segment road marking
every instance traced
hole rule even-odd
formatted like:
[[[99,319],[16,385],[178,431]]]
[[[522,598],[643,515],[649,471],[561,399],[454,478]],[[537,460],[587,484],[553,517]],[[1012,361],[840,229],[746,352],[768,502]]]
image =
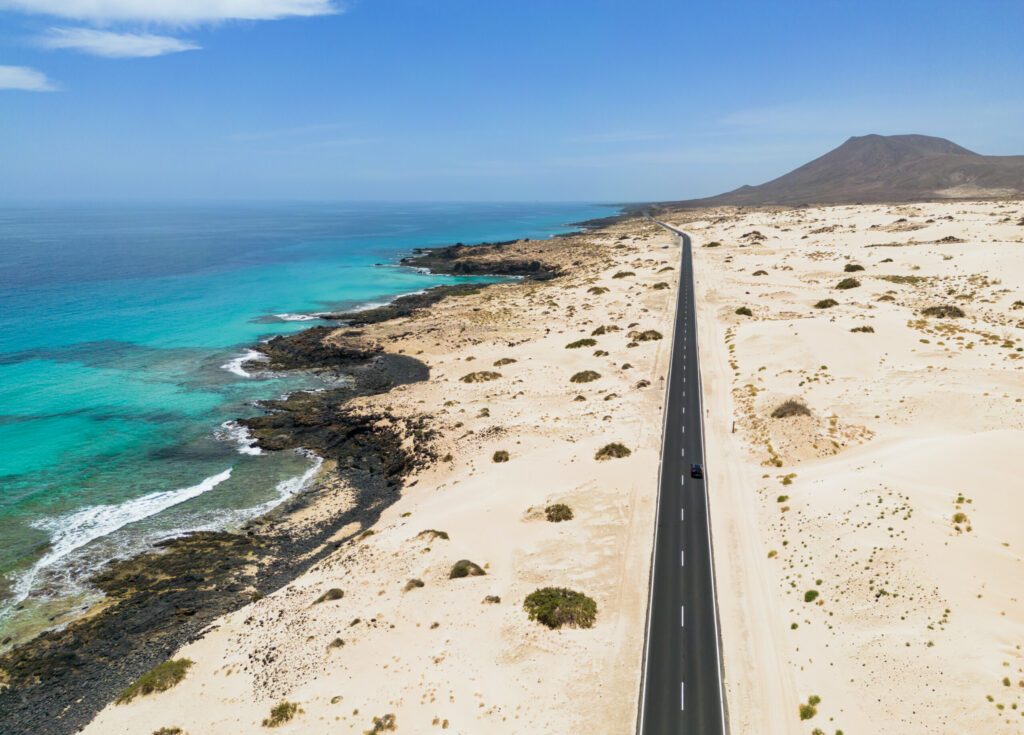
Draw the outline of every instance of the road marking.
[[[682,509],[681,507],[681,515],[680,520],[683,521],[685,516],[685,509]]]
[[[681,627],[685,627],[685,607],[681,605]]]
[[[684,557],[685,553],[686,552],[682,551],[680,553],[680,560],[681,566],[685,565]]]
[[[685,710],[685,682],[681,682],[681,710]]]
[[[681,457],[685,457],[685,448],[682,448],[681,451]]]

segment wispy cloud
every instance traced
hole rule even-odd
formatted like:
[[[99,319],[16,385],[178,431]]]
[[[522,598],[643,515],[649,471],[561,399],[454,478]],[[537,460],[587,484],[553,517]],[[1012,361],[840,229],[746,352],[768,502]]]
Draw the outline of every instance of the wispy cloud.
[[[54,49],[70,49],[98,56],[113,58],[134,58],[153,57],[186,51],[200,49],[199,45],[191,41],[168,36],[150,34],[122,33],[84,28],[53,28],[38,40],[43,47]]]
[[[332,0],[0,0],[0,10],[14,10],[37,15],[47,15],[97,23],[122,22],[147,22],[180,25],[217,22],[231,20],[272,20],[290,17],[306,17],[341,13],[341,7]]]
[[[43,92],[56,90],[57,86],[42,72],[28,67],[18,66],[0,66],[0,89]]]

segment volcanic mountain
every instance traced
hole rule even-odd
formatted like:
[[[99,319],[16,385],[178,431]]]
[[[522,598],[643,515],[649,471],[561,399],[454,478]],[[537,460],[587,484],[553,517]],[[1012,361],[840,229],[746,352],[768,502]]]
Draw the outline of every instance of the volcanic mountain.
[[[708,198],[670,203],[674,206],[696,207],[734,205],[790,205],[819,203],[896,202],[933,200],[1024,196],[1024,156],[988,156],[977,154],[943,138],[918,135],[866,135],[852,138],[830,152],[778,178],[756,186],[746,185],[732,191]]]

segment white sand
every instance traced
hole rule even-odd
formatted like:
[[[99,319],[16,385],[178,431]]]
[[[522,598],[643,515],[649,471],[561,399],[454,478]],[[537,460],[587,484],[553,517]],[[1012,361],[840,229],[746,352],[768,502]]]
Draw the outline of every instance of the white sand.
[[[733,733],[896,733],[1024,733],[1024,382],[1024,302],[1024,259],[1024,203],[1012,202],[840,207],[738,214],[733,210],[681,214],[673,219],[694,233],[707,427],[707,462],[722,621],[728,704]],[[770,412],[787,398],[801,399],[812,416],[773,420]],[[923,318],[922,307],[957,304],[967,315],[958,319]],[[801,723],[797,706],[813,694],[821,698],[815,717]],[[861,287],[838,291],[834,285],[852,275]],[[816,310],[815,302],[831,297],[840,305]],[[864,272],[844,273],[846,263],[863,264]],[[803,602],[806,590],[821,594],[814,603]],[[912,277],[896,284],[879,276]],[[733,313],[746,304],[754,317]],[[756,229],[767,238],[742,237]],[[851,333],[867,325],[874,333]]]

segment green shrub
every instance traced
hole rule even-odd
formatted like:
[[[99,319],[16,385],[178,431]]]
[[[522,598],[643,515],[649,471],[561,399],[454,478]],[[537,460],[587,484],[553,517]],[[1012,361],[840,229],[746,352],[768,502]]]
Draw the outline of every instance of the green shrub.
[[[850,329],[850,331],[854,333],[874,333],[874,330],[872,326],[861,326]]]
[[[578,348],[594,346],[598,343],[596,340],[589,338],[585,338],[577,340],[566,345],[566,349],[578,349]]]
[[[414,578],[409,580],[404,587],[404,591],[408,592],[414,589],[421,588],[425,586],[424,582],[418,578]]]
[[[565,588],[546,587],[539,589],[528,595],[524,602],[524,607],[530,618],[552,629],[557,629],[563,626],[586,628],[592,627],[596,619],[597,605],[593,599],[579,592]]]
[[[154,731],[152,735],[183,735],[183,730],[179,727],[162,727]]]
[[[670,288],[670,284],[666,282],[659,282],[654,284],[651,288],[654,290],[665,290]]]
[[[493,363],[494,367],[499,367],[515,363],[518,361],[513,358],[500,358]]]
[[[613,279],[620,279],[628,277],[632,277],[636,275],[635,272],[629,271],[619,271],[612,276]]]
[[[735,310],[735,314],[743,316],[753,316],[752,311],[749,307],[741,306]]]
[[[850,277],[841,280],[834,288],[841,290],[845,290],[860,287],[861,285],[860,281],[855,278]]]
[[[585,370],[587,371],[582,371],[575,374],[570,378],[570,382],[575,383],[587,383],[595,381],[601,377],[599,373],[591,370]]]
[[[721,243],[717,241],[713,241],[708,243],[707,243],[703,246],[706,247],[711,248],[716,247],[720,247]]]
[[[822,309],[826,308],[830,308],[839,304],[837,301],[831,298],[827,298],[819,301],[814,305],[814,308]]]
[[[764,270],[758,270],[753,272],[752,276],[765,276],[769,274]]]
[[[807,590],[804,595],[804,599],[805,603],[809,603],[813,601],[818,598],[819,594],[818,590]]]
[[[646,331],[631,333],[632,339],[638,342],[656,341],[663,339],[663,335],[659,332],[655,330],[644,330]]]
[[[807,704],[799,704],[799,713],[801,721],[813,718],[818,713],[814,706]]]
[[[607,330],[605,326],[602,325],[594,329],[591,334],[593,336],[600,336],[605,334]]]
[[[500,596],[494,595],[488,595],[482,600],[482,604],[500,604],[501,600]]]
[[[504,450],[499,450],[494,452],[491,460],[495,463],[503,463],[508,462],[510,458],[508,452]]]
[[[574,516],[571,508],[565,504],[558,503],[550,505],[545,508],[546,517],[549,522],[559,522],[572,520]]]
[[[186,657],[162,662],[143,675],[135,682],[123,691],[116,699],[116,704],[124,704],[130,702],[137,696],[145,696],[153,693],[166,691],[181,682],[185,677],[188,670],[194,662]]]
[[[465,383],[477,383],[490,381],[498,379],[502,377],[500,373],[492,371],[479,371],[477,372],[473,372],[463,376],[460,380]]]
[[[858,264],[848,263],[844,266],[844,272],[852,272],[865,271],[864,267]]]
[[[455,579],[473,576],[482,576],[487,574],[483,568],[469,560],[463,559],[455,563],[451,569],[449,576],[450,579]]]
[[[588,293],[596,295],[600,295],[608,292],[609,288],[597,286],[594,286],[588,289]]]
[[[954,305],[929,306],[921,311],[921,315],[940,318],[963,318],[965,314],[962,309]]]
[[[623,458],[631,455],[631,450],[621,443],[615,442],[606,445],[598,450],[595,455],[595,459],[601,461],[616,458]]]
[[[286,701],[282,701],[271,709],[270,716],[262,721],[263,727],[274,728],[283,725],[292,719],[298,711],[298,704]]]
[[[798,416],[810,416],[812,411],[803,403],[794,399],[790,399],[785,401],[774,409],[771,414],[772,418],[780,419]]]

